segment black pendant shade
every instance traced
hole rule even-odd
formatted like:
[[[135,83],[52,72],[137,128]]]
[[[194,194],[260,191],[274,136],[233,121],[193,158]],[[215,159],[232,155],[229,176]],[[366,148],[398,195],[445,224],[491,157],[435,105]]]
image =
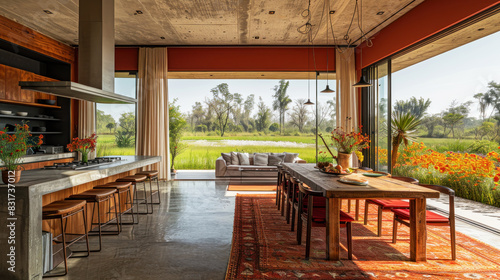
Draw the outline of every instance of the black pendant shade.
[[[329,88],[329,85],[327,85],[325,89],[320,92],[323,93],[333,93],[334,91]]]
[[[355,84],[352,86],[358,88],[369,87],[372,85],[366,81],[364,77],[365,76],[361,76],[360,81]]]
[[[307,102],[304,103],[304,105],[313,105],[315,104],[311,101],[310,100],[309,98],[307,101]]]

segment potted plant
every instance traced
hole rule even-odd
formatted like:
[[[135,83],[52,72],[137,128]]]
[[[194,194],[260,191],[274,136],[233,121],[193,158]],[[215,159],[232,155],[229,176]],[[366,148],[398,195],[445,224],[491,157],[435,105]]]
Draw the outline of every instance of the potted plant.
[[[184,128],[187,124],[186,120],[183,117],[179,107],[175,105],[176,99],[170,104],[169,113],[169,146],[171,158],[171,175],[175,175],[176,171],[174,166],[175,158],[187,148],[186,144],[181,142],[181,140]]]
[[[351,161],[352,153],[358,151],[369,148],[370,141],[367,134],[362,134],[359,130],[354,130],[354,128],[351,132],[347,132],[341,127],[340,127],[333,130],[330,137],[332,141],[330,145],[337,149],[337,156],[335,157],[329,148],[328,145],[321,134],[318,135],[322,140],[330,154],[336,159],[338,164],[344,169],[351,168]]]
[[[96,133],[93,133],[90,137],[81,139],[77,138],[73,138],[73,141],[69,144],[67,146],[68,150],[72,152],[77,151],[81,153],[81,160],[84,164],[88,162],[88,154],[91,152],[95,151],[96,147],[96,141],[97,137]]]
[[[0,132],[0,159],[3,163],[4,166],[2,170],[2,180],[5,184],[12,183],[16,183],[20,180],[21,172],[21,166],[22,158],[26,153],[29,148],[40,146],[43,142],[43,135],[39,135],[37,138],[33,139],[27,124],[21,124],[23,125],[16,124],[13,133],[8,133],[6,129]],[[15,177],[14,181],[9,181],[9,177]]]

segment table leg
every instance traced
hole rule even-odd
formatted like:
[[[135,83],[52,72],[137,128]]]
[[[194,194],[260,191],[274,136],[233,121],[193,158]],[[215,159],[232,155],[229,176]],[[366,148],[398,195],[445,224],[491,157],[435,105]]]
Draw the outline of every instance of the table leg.
[[[416,199],[411,199],[410,202],[410,259],[413,261],[426,261],[426,237],[427,239],[426,230],[426,198],[418,198]]]
[[[328,198],[327,211],[327,259],[336,261],[340,260],[340,212],[341,198]]]

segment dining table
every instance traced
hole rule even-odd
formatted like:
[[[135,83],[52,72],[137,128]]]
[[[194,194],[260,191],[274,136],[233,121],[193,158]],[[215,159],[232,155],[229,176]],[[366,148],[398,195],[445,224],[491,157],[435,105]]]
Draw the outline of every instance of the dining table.
[[[322,172],[312,164],[284,163],[283,168],[300,181],[308,186],[313,190],[322,192],[327,199],[327,222],[326,227],[327,259],[336,261],[340,260],[340,212],[342,199],[408,199],[410,203],[410,261],[426,261],[426,198],[439,198],[439,192],[425,187],[390,178],[389,176],[371,177],[364,176],[362,173],[355,173],[344,176],[335,175]],[[340,178],[348,178],[365,179],[369,182],[365,185],[357,185],[340,182]]]

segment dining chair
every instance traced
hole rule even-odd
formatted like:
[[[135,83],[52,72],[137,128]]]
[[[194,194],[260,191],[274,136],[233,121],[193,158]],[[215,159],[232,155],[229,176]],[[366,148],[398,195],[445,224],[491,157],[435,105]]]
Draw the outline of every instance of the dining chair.
[[[279,211],[280,209],[280,202],[282,187],[282,183],[281,185],[283,173],[284,171],[282,166],[278,165],[277,167],[278,169],[277,180],[276,197],[276,204]]]
[[[384,211],[390,211],[394,209],[409,209],[409,202],[407,201],[396,199],[365,199],[365,206],[364,225],[367,225],[368,221],[368,215],[369,205],[372,204],[377,206],[377,236],[381,237],[382,233],[382,215]],[[409,183],[418,184],[419,182],[418,180],[410,177],[396,176],[392,176],[392,178],[398,180],[403,181]],[[377,171],[373,173],[385,174],[389,174],[384,172]]]
[[[456,246],[455,223],[455,215],[454,198],[455,194],[454,190],[444,186],[436,185],[420,184],[420,186],[436,190],[449,196],[449,212],[448,217],[439,214],[428,210],[426,212],[426,224],[432,226],[449,226],[450,230],[451,252],[452,260],[456,260]],[[398,223],[403,224],[409,227],[410,213],[410,209],[393,209],[392,212],[394,213],[393,228],[393,238],[392,242],[396,244],[397,238],[397,229]]]
[[[305,259],[309,259],[311,243],[311,231],[312,227],[326,227],[327,221],[327,199],[324,197],[322,192],[313,190],[301,183],[298,184],[299,190],[298,204],[299,213],[297,227],[297,241],[300,246],[301,243],[303,222],[306,221],[306,246]],[[352,261],[352,223],[354,219],[343,211],[340,211],[340,227],[346,227],[347,237],[348,259]],[[326,238],[326,245],[328,249],[328,235]],[[303,203],[307,200],[307,204]]]
[[[281,202],[281,215],[283,216],[285,215],[287,218],[287,224],[289,220],[289,214],[285,214],[286,210],[290,211],[288,207],[287,202],[289,195],[288,191],[289,191],[290,180],[291,176],[289,172],[288,171],[284,171],[282,183]]]

